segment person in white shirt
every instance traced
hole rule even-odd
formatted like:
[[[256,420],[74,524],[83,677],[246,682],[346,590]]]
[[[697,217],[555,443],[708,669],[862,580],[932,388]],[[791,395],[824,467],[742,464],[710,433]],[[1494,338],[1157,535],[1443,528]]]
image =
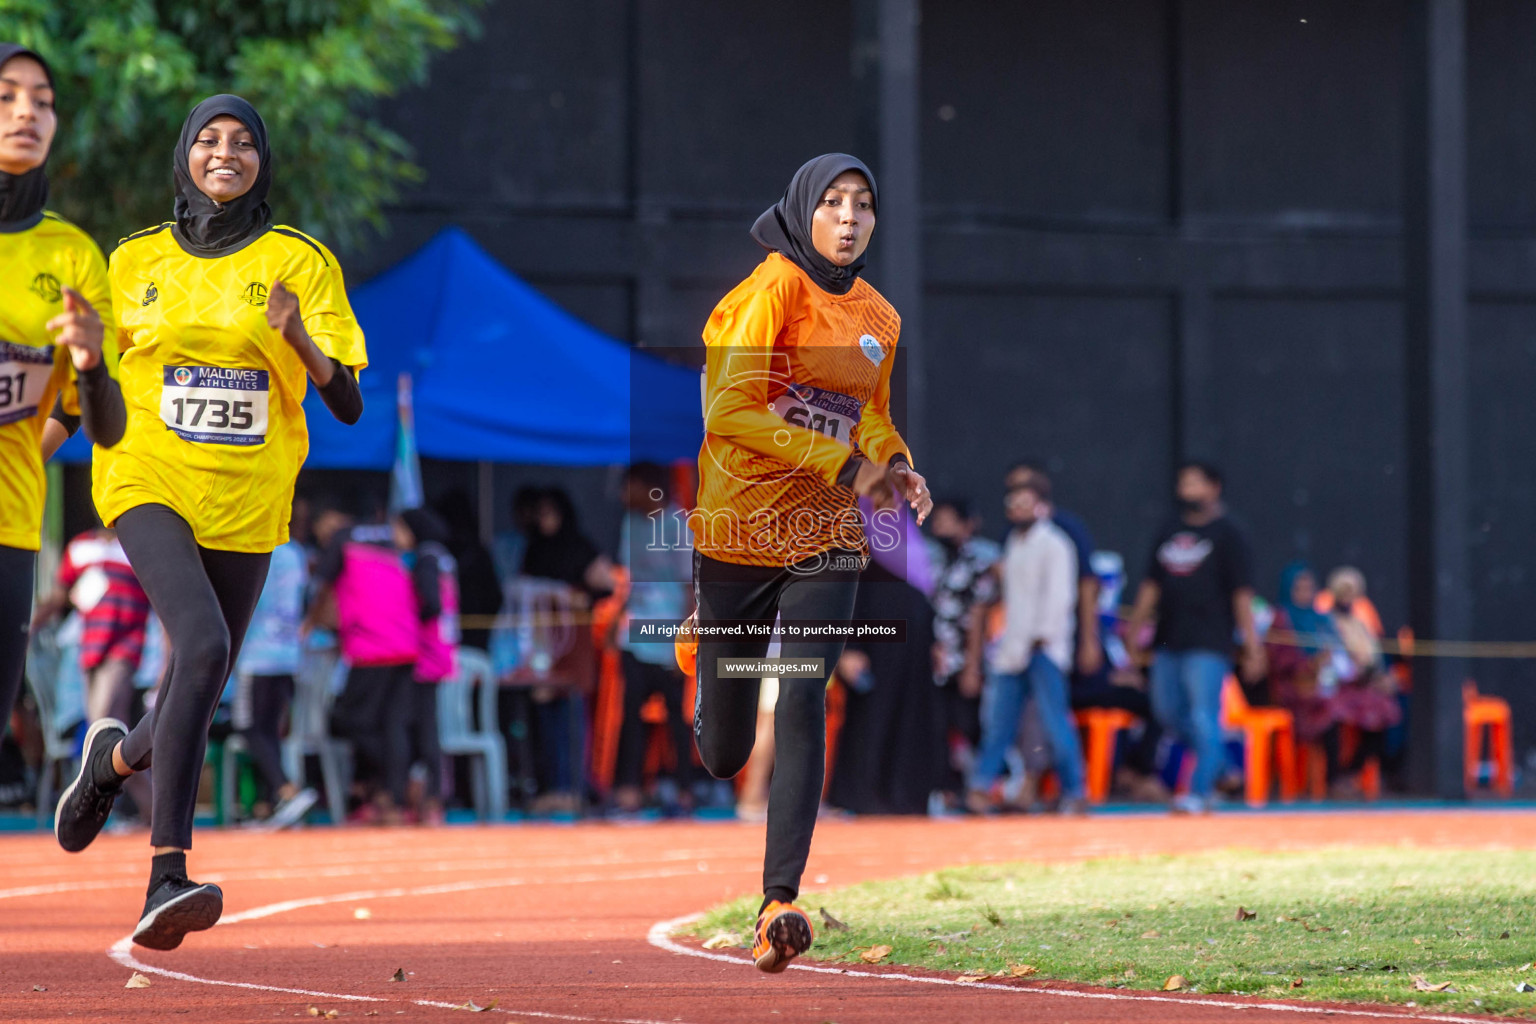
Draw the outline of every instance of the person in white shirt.
[[[1007,539],[1001,560],[994,567],[1003,611],[1001,632],[986,655],[987,677],[983,692],[981,746],[968,783],[968,806],[979,813],[993,809],[991,790],[1002,770],[1007,749],[1016,742],[1022,709],[1032,695],[1052,746],[1053,762],[1061,788],[1062,813],[1085,813],[1085,775],[1080,743],[1070,710],[1067,676],[1072,664],[1078,577],[1077,552],[1069,536],[1051,521],[1050,482],[1038,474],[1025,485],[1009,489],[1004,503],[1009,518],[1015,525]],[[968,655],[973,665],[980,665],[989,616],[975,613],[971,620]]]

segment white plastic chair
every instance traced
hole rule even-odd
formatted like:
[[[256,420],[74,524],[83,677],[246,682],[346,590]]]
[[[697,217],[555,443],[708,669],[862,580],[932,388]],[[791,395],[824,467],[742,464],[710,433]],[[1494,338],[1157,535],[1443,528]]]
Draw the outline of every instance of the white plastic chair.
[[[31,638],[26,663],[26,678],[37,705],[44,747],[39,773],[36,803],[37,819],[40,824],[52,819],[57,792],[61,784],[60,774],[72,775],[77,764],[73,738],[62,731],[57,720],[60,702],[59,686],[67,666],[65,660],[76,650],[73,645],[61,644],[57,630],[42,630]]]
[[[437,701],[439,738],[442,753],[448,757],[471,757],[476,759],[471,768],[472,793],[477,816],[498,822],[505,816],[508,779],[505,743],[498,730],[496,711],[497,683],[488,655],[474,648],[460,647],[457,653],[457,672],[453,678],[437,685]],[[480,729],[474,727],[475,686],[479,686]]]
[[[345,678],[349,668],[334,649],[306,650],[299,673],[295,676],[295,693],[290,709],[290,730],[283,744],[284,770],[289,779],[303,779],[305,757],[314,755],[319,760],[329,813],[333,824],[344,824],[346,819],[346,799],[351,780],[351,744],[329,735],[330,710],[336,693]]]

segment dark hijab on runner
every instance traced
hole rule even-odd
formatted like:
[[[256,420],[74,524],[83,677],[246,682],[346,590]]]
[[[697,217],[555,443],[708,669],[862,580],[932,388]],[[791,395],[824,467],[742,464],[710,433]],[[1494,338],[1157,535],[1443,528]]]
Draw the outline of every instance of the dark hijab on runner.
[[[862,161],[848,154],[832,153],[813,158],[796,171],[783,198],[761,215],[751,230],[752,237],[767,250],[779,252],[806,272],[823,290],[840,295],[848,293],[865,264],[867,252],[846,266],[838,266],[819,253],[812,243],[811,226],[816,207],[835,179],[846,171],[858,171],[870,185],[872,207],[878,208],[878,190],[872,173]]]
[[[20,175],[0,172],[0,225],[19,225],[11,230],[25,230],[40,218],[48,197],[48,184],[45,158],[38,166]],[[27,56],[38,62],[52,87],[53,77],[47,62],[35,51],[15,43],[0,43],[0,67],[16,56]]]
[[[220,256],[238,249],[265,230],[273,220],[267,200],[272,178],[272,163],[265,123],[254,107],[241,97],[228,94],[211,96],[194,107],[184,123],[173,157],[175,190],[174,217],[178,238],[189,251],[202,256]],[[220,203],[210,198],[193,184],[189,164],[189,154],[203,128],[220,116],[230,116],[241,122],[251,133],[260,162],[256,178],[249,191],[227,203]]]

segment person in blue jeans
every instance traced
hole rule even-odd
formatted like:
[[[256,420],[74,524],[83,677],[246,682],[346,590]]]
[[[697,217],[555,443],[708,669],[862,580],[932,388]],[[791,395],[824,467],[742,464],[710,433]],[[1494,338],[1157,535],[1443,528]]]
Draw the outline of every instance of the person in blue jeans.
[[[1080,744],[1070,709],[1067,678],[1072,662],[1078,587],[1077,553],[1070,537],[1050,519],[1050,482],[1038,474],[1027,484],[1009,489],[1004,505],[1014,526],[994,571],[1003,610],[1002,630],[987,657],[988,673],[982,699],[982,743],[968,783],[967,807],[981,814],[993,809],[992,789],[1003,767],[1005,755],[1017,739],[1021,714],[1027,700],[1032,696],[1052,747],[1052,760],[1063,794],[1058,808],[1064,813],[1085,813],[1085,775]],[[966,671],[977,671],[981,663],[988,615],[972,615]]]
[[[1221,690],[1232,668],[1234,640],[1241,639],[1240,670],[1248,682],[1263,677],[1266,658],[1254,624],[1251,553],[1244,530],[1228,515],[1222,501],[1223,479],[1219,469],[1207,463],[1189,461],[1179,469],[1175,491],[1180,513],[1160,531],[1127,628],[1127,647],[1142,661],[1141,647],[1148,624],[1156,619],[1150,675],[1150,698],[1157,721],[1195,751],[1196,763],[1187,794],[1174,798],[1174,813],[1205,813],[1211,809],[1215,786],[1227,764],[1220,724]]]

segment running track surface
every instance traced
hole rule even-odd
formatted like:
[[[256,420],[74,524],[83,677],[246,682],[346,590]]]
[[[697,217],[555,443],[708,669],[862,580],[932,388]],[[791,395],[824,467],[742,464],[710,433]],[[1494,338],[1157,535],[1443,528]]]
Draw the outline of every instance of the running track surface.
[[[592,825],[315,830],[277,835],[209,831],[198,835],[191,861],[195,878],[219,882],[225,893],[225,920],[169,954],[144,951],[122,942],[141,908],[148,853],[145,836],[105,836],[80,856],[61,853],[50,836],[0,837],[0,1021],[241,1022],[309,1018],[309,1008],[340,1011],[340,1019],[455,1021],[468,1019],[458,1005],[498,1003],[486,1021],[670,1024],[876,1024],[932,1022],[1165,1022],[1271,1024],[1474,1019],[1379,1007],[1294,1008],[1233,997],[1182,997],[1019,984],[979,987],[873,969],[792,970],[781,976],[759,975],[736,949],[708,955],[689,940],[668,944],[658,926],[758,886],[763,828],[732,823]],[[1507,848],[1536,846],[1536,814],[1490,811],[1450,812],[1295,813],[1180,819],[1149,815],[1081,819],[823,821],[806,878],[822,886],[916,873],[958,863],[1037,859],[1055,861],[1244,846],[1268,849],[1402,842],[1425,846]],[[134,968],[151,977],[150,988],[124,989]],[[403,983],[389,981],[398,967],[408,972]]]

